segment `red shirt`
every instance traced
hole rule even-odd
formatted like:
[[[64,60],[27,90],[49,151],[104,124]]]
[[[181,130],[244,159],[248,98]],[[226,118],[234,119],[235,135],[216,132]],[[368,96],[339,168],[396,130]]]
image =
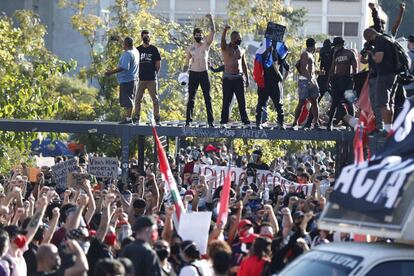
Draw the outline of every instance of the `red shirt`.
[[[258,276],[262,275],[262,273],[266,260],[264,259],[260,259],[256,256],[249,256],[245,258],[244,258],[242,262],[241,263],[240,268],[237,275],[240,276]]]

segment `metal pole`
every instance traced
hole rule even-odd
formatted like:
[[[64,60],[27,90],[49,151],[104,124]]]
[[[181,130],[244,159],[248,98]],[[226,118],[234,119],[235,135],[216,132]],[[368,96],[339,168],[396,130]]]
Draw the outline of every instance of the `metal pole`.
[[[129,140],[130,140],[128,127],[124,127],[122,128],[121,145],[122,146],[121,153],[121,158],[122,178],[122,182],[124,185],[127,184],[129,173]]]
[[[145,153],[144,145],[145,143],[145,137],[143,136],[138,136],[138,166],[139,172],[143,172],[144,171]]]

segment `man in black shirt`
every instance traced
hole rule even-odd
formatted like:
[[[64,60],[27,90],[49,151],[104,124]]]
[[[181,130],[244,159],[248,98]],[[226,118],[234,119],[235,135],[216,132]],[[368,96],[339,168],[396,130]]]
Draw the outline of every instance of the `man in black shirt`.
[[[374,44],[374,52],[368,51],[366,52],[370,55],[377,66],[377,74],[375,100],[375,104],[380,109],[382,120],[384,124],[384,128],[387,132],[391,130],[394,111],[394,105],[395,91],[394,87],[396,79],[396,73],[395,73],[397,64],[396,55],[397,55],[395,47],[390,39],[380,34],[374,29],[369,28],[364,31],[364,37],[367,42]]]
[[[149,216],[140,216],[135,222],[133,228],[135,235],[136,240],[125,247],[120,253],[120,257],[124,257],[131,260],[135,267],[135,276],[157,276],[161,275],[161,268],[155,251],[151,248],[150,242],[157,240],[157,226],[153,218]]]
[[[161,59],[160,54],[157,48],[150,44],[150,36],[149,31],[143,30],[140,34],[144,43],[137,48],[139,52],[140,56],[139,77],[139,81],[137,93],[135,101],[135,116],[133,120],[139,123],[142,99],[145,91],[147,88],[153,102],[153,106],[154,118],[157,124],[160,120],[159,102],[158,97],[158,87],[157,78],[160,68],[160,63]]]

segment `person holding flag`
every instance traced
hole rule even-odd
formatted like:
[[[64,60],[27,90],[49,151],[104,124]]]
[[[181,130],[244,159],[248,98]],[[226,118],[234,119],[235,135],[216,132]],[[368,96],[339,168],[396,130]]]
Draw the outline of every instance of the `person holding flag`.
[[[283,89],[282,82],[287,74],[283,76],[282,72],[288,73],[289,69],[289,66],[286,61],[288,50],[283,42],[273,43],[270,38],[265,38],[262,43],[260,48],[256,51],[256,55],[254,65],[253,76],[258,86],[258,101],[256,109],[256,126],[260,128],[265,127],[264,123],[263,113],[266,109],[269,96],[273,102],[278,115],[277,117],[279,129],[284,129],[284,113],[282,101],[283,99]]]

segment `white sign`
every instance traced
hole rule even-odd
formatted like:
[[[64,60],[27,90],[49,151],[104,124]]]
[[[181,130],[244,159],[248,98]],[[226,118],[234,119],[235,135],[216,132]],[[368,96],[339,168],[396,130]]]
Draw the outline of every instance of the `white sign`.
[[[49,157],[35,156],[36,162],[36,166],[40,168],[44,167],[51,167],[55,165],[55,161],[53,157]]]
[[[207,253],[207,247],[209,235],[209,231],[212,213],[213,212],[198,212],[186,213],[182,212],[180,216],[180,219],[178,231],[179,236],[184,240],[189,240],[193,241],[196,245],[201,254],[203,255]]]
[[[119,163],[117,159],[116,158],[104,157],[91,157],[89,160],[88,168],[88,172],[92,175],[96,176],[97,177],[106,177],[110,178],[115,179],[118,177],[118,171]]]
[[[280,185],[283,192],[287,193],[292,185],[294,186],[296,192],[303,192],[307,195],[311,195],[313,184],[301,184],[294,182],[290,181],[283,177],[278,173],[265,170],[257,170],[257,178],[260,182],[257,184],[262,184],[266,183],[272,185]],[[214,187],[223,185],[225,175],[226,175],[228,168],[227,166],[223,166],[195,165],[194,172],[205,175],[207,180],[212,177],[217,177],[217,179]],[[246,170],[236,167],[231,167],[231,180],[235,182],[238,185],[243,178],[246,177]],[[324,187],[321,186],[322,193],[330,186]]]
[[[78,170],[78,166],[77,161],[76,159],[70,159],[70,160],[63,162],[58,163],[51,167],[56,183],[56,187],[61,189],[65,189],[67,186],[67,179],[68,173],[75,172],[79,171]]]

